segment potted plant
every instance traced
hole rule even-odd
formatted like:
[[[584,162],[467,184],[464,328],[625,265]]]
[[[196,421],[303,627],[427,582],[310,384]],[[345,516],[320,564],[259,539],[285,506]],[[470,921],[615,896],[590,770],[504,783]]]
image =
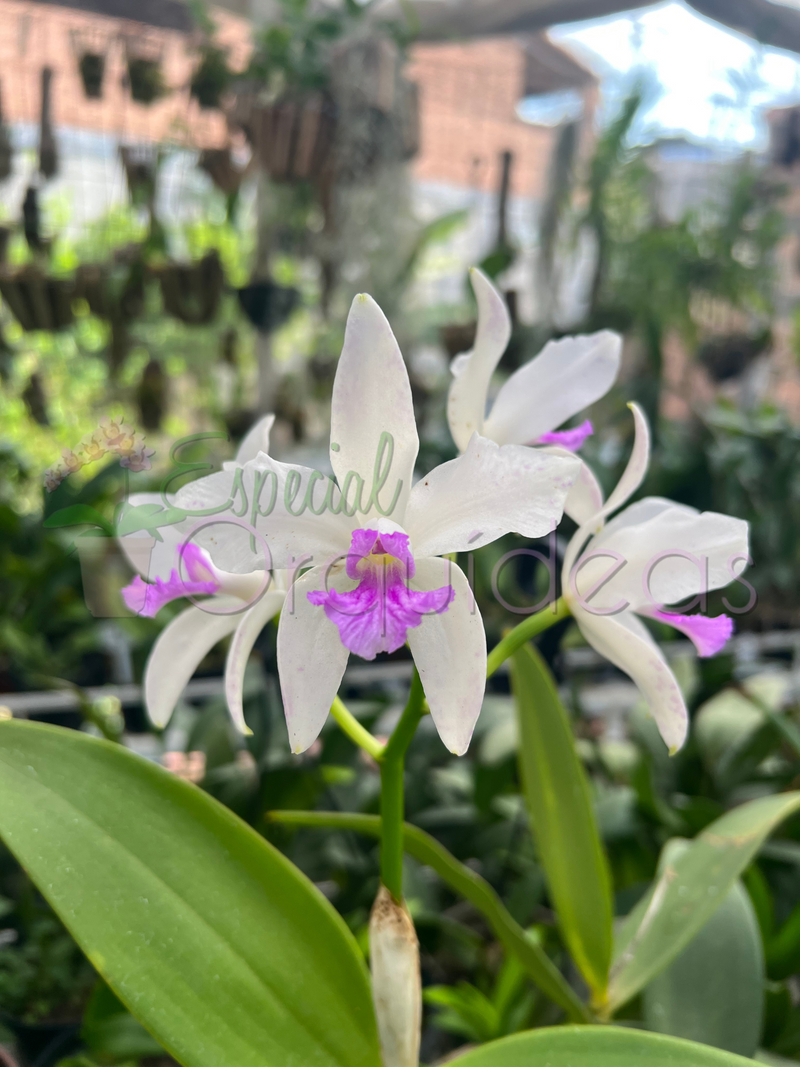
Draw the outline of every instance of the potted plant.
[[[207,325],[215,316],[225,284],[225,278],[218,252],[212,248],[201,260],[191,264],[170,263],[158,269],[156,273],[160,283],[164,307],[167,312],[188,325]]]
[[[149,106],[168,92],[163,76],[161,64],[162,60],[162,42],[144,36],[130,37],[125,38],[126,63],[127,67],[126,82],[133,100]]]
[[[86,28],[71,30],[72,49],[77,61],[78,71],[82,84],[86,99],[98,99],[102,97],[103,84],[106,66],[106,56],[108,45],[108,36],[95,25]]]
[[[228,67],[226,50],[212,43],[205,43],[200,50],[200,60],[192,76],[190,87],[190,95],[196,100],[202,109],[215,109],[220,107],[222,96],[231,83],[232,73]]]

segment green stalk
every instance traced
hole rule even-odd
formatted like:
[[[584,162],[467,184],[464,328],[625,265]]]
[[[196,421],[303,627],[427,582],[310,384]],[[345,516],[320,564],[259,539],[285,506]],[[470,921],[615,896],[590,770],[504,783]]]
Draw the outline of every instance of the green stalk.
[[[401,828],[403,848],[414,858],[435,870],[442,880],[479,910],[507,952],[516,956],[536,985],[577,1023],[590,1023],[595,1021],[591,1012],[538,944],[512,917],[493,888],[479,875],[461,863],[431,836],[418,828],[406,823]],[[288,825],[349,830],[386,840],[379,816],[329,812],[275,811],[266,814],[269,821]]]
[[[347,708],[337,695],[331,707],[331,714],[345,734],[377,761],[382,760],[385,746],[364,728]]]
[[[507,633],[489,654],[487,662],[487,678],[491,676],[501,665],[529,640],[548,629],[556,623],[569,617],[571,613],[563,598],[559,598],[556,602],[537,613],[528,617]]]
[[[424,712],[424,693],[418,673],[415,668],[408,702],[393,733],[383,750],[380,760],[381,771],[380,862],[382,882],[399,904],[402,900],[403,821],[404,817],[404,756]]]

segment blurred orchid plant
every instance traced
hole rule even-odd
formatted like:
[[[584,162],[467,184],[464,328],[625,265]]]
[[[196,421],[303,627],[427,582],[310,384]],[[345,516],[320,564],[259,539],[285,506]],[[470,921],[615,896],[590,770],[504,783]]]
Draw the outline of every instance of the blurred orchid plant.
[[[748,561],[747,523],[649,497],[624,508],[648,471],[649,433],[644,415],[632,404],[636,440],[626,470],[605,504],[598,480],[577,454],[592,426],[562,427],[608,391],[619,373],[621,340],[609,332],[554,341],[503,384],[486,413],[492,378],[512,329],[504,301],[484,275],[471,272],[480,316],[474,348],[454,361],[447,417],[460,455],[413,481],[419,444],[406,365],[385,316],[368,296],[355,297],[331,396],[330,475],[270,457],[271,415],[254,426],[234,460],[169,497],[138,495],[129,501],[142,517],[167,504],[171,522],[145,551],[133,518],[119,540],[139,574],[124,592],[130,610],[151,616],[171,600],[189,595],[194,603],[171,621],[156,642],[146,668],[145,697],[152,722],[163,728],[190,676],[213,645],[232,634],[225,672],[227,702],[238,729],[247,733],[241,698],[245,665],[260,630],[278,617],[278,665],[291,750],[308,750],[331,712],[342,730],[380,766],[381,817],[312,812],[274,812],[277,822],[356,829],[380,837],[381,885],[370,920],[371,1004],[358,948],[334,911],[289,862],[210,798],[116,748],[22,723],[0,723],[0,754],[15,790],[0,789],[0,829],[121,999],[186,1067],[315,1065],[341,1067],[418,1067],[421,1010],[419,948],[403,895],[403,851],[413,852],[473,903],[528,975],[575,1023],[606,1023],[692,940],[772,827],[800,803],[797,793],[762,799],[718,820],[654,885],[612,966],[612,910],[607,867],[582,766],[549,672],[527,641],[571,614],[588,642],[636,682],[671,752],[687,738],[687,708],[668,663],[640,616],[668,623],[691,638],[701,655],[716,654],[732,633],[732,622],[670,607],[736,580]],[[539,770],[525,784],[562,938],[589,988],[588,1004],[482,880],[421,831],[404,825],[403,762],[421,718],[429,712],[443,742],[456,756],[466,752],[483,701],[486,679],[508,659],[519,711],[523,771],[539,758]],[[578,524],[563,557],[562,598],[514,627],[488,654],[480,612],[456,558],[512,533],[538,539],[556,527],[565,511]],[[458,1059],[466,1067],[541,1061],[660,1065],[649,1035],[588,1025],[582,1030],[528,1034],[517,1059],[504,1040]],[[415,666],[409,699],[386,743],[368,733],[337,696],[350,654],[371,660],[408,644]],[[705,1066],[701,1047],[667,1044],[664,1054]],[[105,896],[87,890],[96,864],[103,863]],[[607,1032],[616,1042],[607,1061],[596,1057]],[[111,905],[123,897],[129,907],[121,924]],[[724,876],[713,859],[714,848],[726,852]],[[101,812],[91,803],[99,787],[108,802]],[[57,759],[69,748],[69,772]]]

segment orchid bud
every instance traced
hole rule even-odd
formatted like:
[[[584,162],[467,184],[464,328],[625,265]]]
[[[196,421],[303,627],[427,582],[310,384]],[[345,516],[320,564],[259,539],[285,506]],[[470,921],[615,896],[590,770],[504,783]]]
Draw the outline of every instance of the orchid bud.
[[[421,985],[419,955],[419,946],[413,922],[405,905],[397,903],[385,886],[381,885],[370,915],[369,933],[373,994],[384,1067],[418,1067],[421,1023]]]

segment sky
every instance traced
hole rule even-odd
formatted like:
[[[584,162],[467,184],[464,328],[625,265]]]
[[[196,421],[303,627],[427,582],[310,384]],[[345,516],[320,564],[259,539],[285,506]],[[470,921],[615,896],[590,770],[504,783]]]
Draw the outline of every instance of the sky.
[[[566,47],[602,77],[610,105],[633,80],[637,69],[645,68],[654,84],[652,103],[644,118],[654,133],[687,134],[694,138],[761,147],[767,133],[759,115],[764,106],[800,102],[800,55],[759,47],[756,43],[700,16],[682,3],[667,2],[619,15],[555,28],[549,32],[554,41]]]

